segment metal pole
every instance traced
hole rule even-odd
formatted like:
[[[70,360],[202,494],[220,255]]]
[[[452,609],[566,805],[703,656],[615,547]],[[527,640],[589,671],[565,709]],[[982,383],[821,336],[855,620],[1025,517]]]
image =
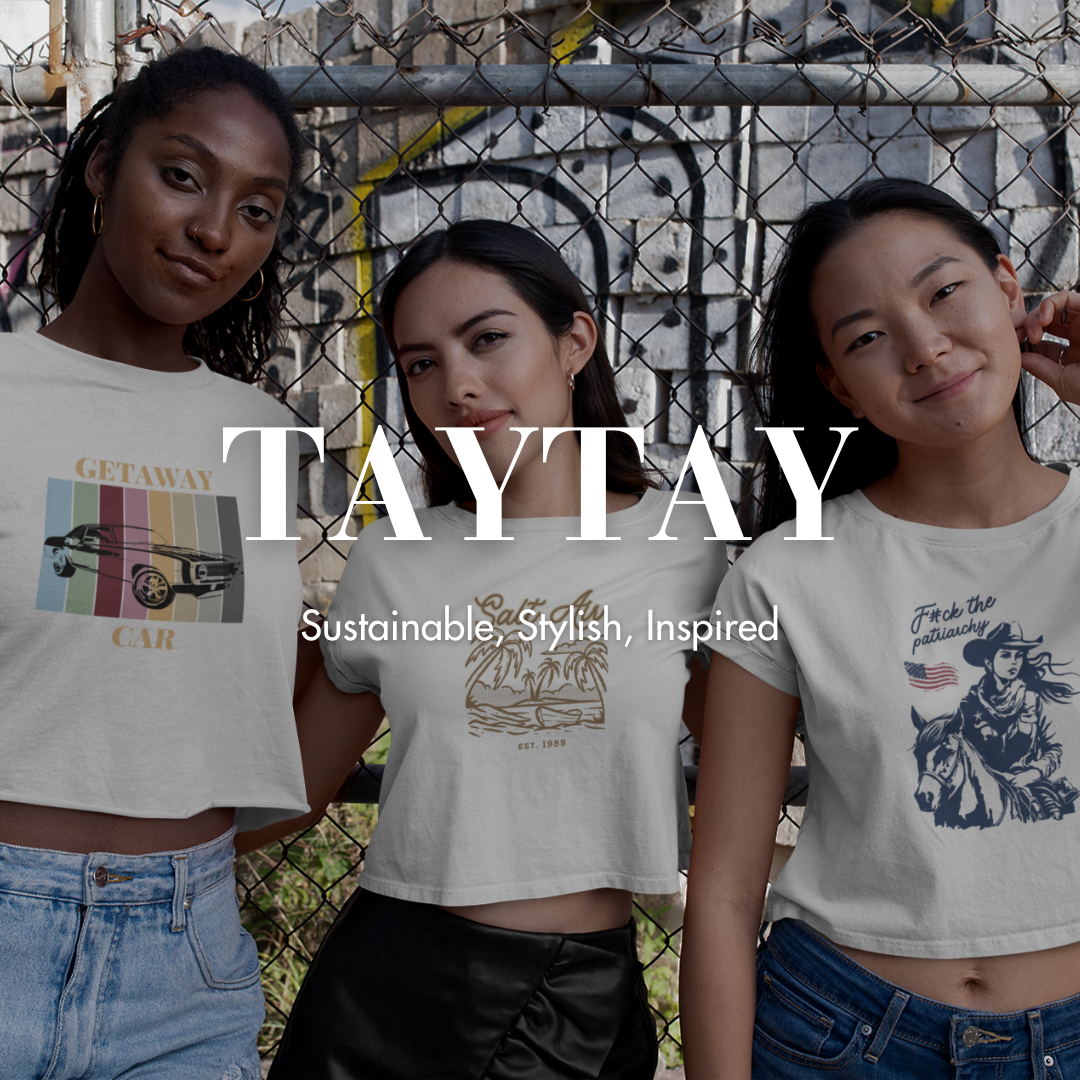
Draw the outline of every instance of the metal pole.
[[[306,67],[272,67],[268,69],[299,108],[342,106],[412,107],[566,105],[641,107],[670,105],[773,106],[843,105],[848,106],[914,105],[1035,106],[1080,104],[1080,66],[1056,66],[1039,72],[1012,65],[885,65],[872,72],[849,65],[679,65],[585,65],[552,69],[545,66],[440,66],[400,68],[378,66]],[[83,61],[75,89],[87,106],[112,88],[112,36],[108,37],[107,61]],[[27,89],[21,100],[28,105],[56,103],[52,91],[34,68],[0,68],[0,92],[25,83]],[[81,87],[94,72],[101,90],[93,97]],[[73,7],[101,7],[101,0],[71,0]]]
[[[68,40],[67,115],[68,131],[72,131],[98,100],[112,91],[115,79],[115,17],[114,0],[68,0]]]
[[[478,66],[383,67],[379,66],[279,67],[269,69],[298,107],[331,106],[411,107],[565,105],[640,107],[669,105],[788,106],[831,105],[1060,105],[1080,102],[1080,67],[1058,66],[1040,72],[1013,65],[883,65],[874,71],[848,64],[788,65],[756,64],[687,64],[544,66],[483,65]]]
[[[63,72],[54,75],[43,65],[35,65],[27,67],[0,66],[0,103],[9,102],[16,105],[35,106],[62,106],[65,101],[65,76]]]
[[[49,0],[49,18],[50,22],[49,39],[49,54],[48,69],[51,74],[59,74],[63,68],[63,43],[64,9],[63,0]]]

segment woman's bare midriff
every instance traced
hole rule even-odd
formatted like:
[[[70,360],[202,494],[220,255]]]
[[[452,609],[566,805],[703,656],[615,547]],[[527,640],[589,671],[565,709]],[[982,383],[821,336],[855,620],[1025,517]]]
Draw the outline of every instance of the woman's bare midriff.
[[[931,959],[896,956],[862,951],[833,943],[835,947],[869,970],[890,982],[915,994],[964,1009],[1006,1013],[1023,1011],[1080,994],[1080,941],[1056,948],[1033,952],[966,959]]]
[[[605,888],[557,896],[465,906],[443,906],[451,913],[488,925],[529,932],[573,934],[613,929],[625,926],[631,916],[632,894],[625,890]]]
[[[0,801],[0,843],[78,853],[103,852],[134,855],[183,849],[211,841],[233,827],[234,808],[213,808],[187,819],[137,818],[94,812]]]

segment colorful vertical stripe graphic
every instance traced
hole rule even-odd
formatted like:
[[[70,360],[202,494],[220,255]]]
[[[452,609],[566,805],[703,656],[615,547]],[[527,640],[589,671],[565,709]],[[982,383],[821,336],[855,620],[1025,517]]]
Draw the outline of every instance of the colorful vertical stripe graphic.
[[[237,504],[234,497],[175,492],[147,491],[135,488],[49,478],[43,548],[36,607],[41,610],[139,620],[179,622],[243,622],[244,601],[243,557]]]

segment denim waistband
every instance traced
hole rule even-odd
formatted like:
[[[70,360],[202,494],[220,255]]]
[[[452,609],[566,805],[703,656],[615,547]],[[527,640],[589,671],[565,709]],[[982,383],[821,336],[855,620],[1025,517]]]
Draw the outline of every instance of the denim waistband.
[[[0,891],[89,905],[121,905],[172,901],[175,909],[174,923],[182,927],[184,900],[233,875],[233,844],[234,828],[210,842],[182,850],[133,855],[99,852],[84,854],[0,844]]]
[[[940,1050],[955,1062],[1040,1058],[1045,1051],[1080,1040],[1080,995],[1034,1008],[1010,1013],[996,1013],[960,1008],[912,994],[870,972],[830,944],[800,920],[786,919],[773,923],[765,946],[773,959],[824,996],[872,1025],[874,1037],[864,1057],[875,1062],[891,1037],[899,1037]]]

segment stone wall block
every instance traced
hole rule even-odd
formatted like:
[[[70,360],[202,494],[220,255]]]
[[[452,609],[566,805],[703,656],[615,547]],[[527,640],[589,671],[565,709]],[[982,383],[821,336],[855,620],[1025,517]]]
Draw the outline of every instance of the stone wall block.
[[[1040,294],[1075,286],[1078,272],[1078,243],[1076,222],[1054,209],[1023,209],[1014,211],[1011,217],[1009,254],[1024,289]]]
[[[686,318],[687,302],[685,297],[679,298],[645,294],[628,297],[624,303],[618,349],[619,363],[635,357],[655,371],[686,367],[689,350],[690,328]]]
[[[878,106],[867,110],[867,131],[871,139],[884,138],[896,135],[911,136],[923,133],[913,115],[911,106]],[[928,109],[920,112],[928,113]]]
[[[640,361],[633,360],[617,372],[615,379],[619,402],[625,416],[627,425],[643,427],[646,432],[646,441],[650,439],[651,428],[657,416],[659,406],[657,400],[657,381],[653,371]]]
[[[730,393],[730,435],[729,450],[731,460],[736,463],[751,463],[755,461],[764,435],[754,429],[763,422],[748,388],[733,384]]]
[[[769,63],[790,62],[792,47],[798,48],[796,40],[800,35],[799,27],[807,20],[807,0],[755,0],[752,8],[753,16],[748,32],[748,42],[745,48],[745,61],[752,63]]]
[[[638,220],[636,235],[638,254],[631,273],[631,286],[634,292],[655,293],[659,291],[676,291],[686,285],[688,277],[688,260],[690,235],[689,226],[680,221],[661,218]]]
[[[625,148],[614,151],[611,157],[609,189],[607,202],[608,216],[631,219],[656,218],[675,212],[689,215],[691,200],[688,190],[689,182],[684,169],[667,147],[656,147],[635,152]]]
[[[1041,29],[1044,35],[1047,31],[1045,24],[1060,20],[1062,10],[1058,0],[996,0],[994,7],[998,22],[1004,25],[1004,30],[1014,26],[1022,35],[1032,35]]]
[[[700,292],[712,296],[731,296],[741,291],[736,253],[738,223],[733,217],[718,219],[705,219],[703,229],[704,251],[704,268],[700,285]]]
[[[983,212],[994,196],[997,134],[992,128],[981,131],[940,136],[931,145],[933,182],[935,187],[949,194],[976,212]]]
[[[635,233],[634,222],[618,220],[608,221],[594,219],[587,230],[578,224],[557,224],[545,230],[545,236],[560,252],[570,268],[582,283],[587,293],[594,295],[598,291],[619,295],[631,292],[632,249]],[[597,283],[598,264],[604,280]]]
[[[375,213],[369,212],[365,225],[372,246],[407,245],[414,240],[419,231],[418,208],[418,185],[409,183],[404,189],[375,195]]]
[[[809,148],[804,145],[792,149],[787,146],[762,145],[755,148],[751,192],[758,214],[770,222],[791,222],[801,211],[807,203],[807,182],[805,172],[808,166]]]
[[[731,440],[727,432],[730,419],[730,399],[731,381],[724,376],[713,372],[695,375],[685,370],[675,370],[671,376],[675,392],[675,400],[672,404],[668,419],[668,441],[673,444],[689,446],[695,431],[695,422],[693,418],[693,397],[698,380],[705,379],[706,411],[702,424],[709,434],[715,434],[717,446],[727,446]]]
[[[742,306],[736,299],[727,297],[709,298],[706,309],[706,327],[708,342],[706,349],[706,370],[729,374],[737,368],[740,330],[739,322],[741,318],[748,318],[749,312],[741,314]]]
[[[997,137],[997,155],[996,184],[998,204],[1003,207],[1015,208],[1054,205],[1058,200],[1054,190],[1057,185],[1053,150],[1048,141],[1057,124],[1049,122],[1045,124],[1018,124],[1005,129],[999,126]]]
[[[531,134],[526,148],[521,145],[520,131],[521,125],[512,121],[506,110],[499,110],[494,116],[487,114],[479,116],[468,124],[445,132],[437,153],[445,166],[476,165],[481,156],[502,157],[518,156],[531,150]],[[502,153],[503,140],[506,140],[506,152]]]
[[[9,233],[27,232],[31,227],[33,216],[30,209],[28,195],[18,190],[11,190],[17,186],[10,181],[0,191],[0,232]],[[19,183],[18,187],[25,186]]]
[[[559,187],[568,196],[581,201],[590,214],[598,212],[598,202],[602,210],[606,197],[609,175],[607,154],[584,151],[562,155],[555,178]],[[576,223],[579,219],[573,207],[556,199],[553,204],[556,223]]]
[[[569,108],[551,108],[545,113],[542,108],[534,113],[531,124],[535,142],[534,153],[567,153],[584,150],[585,144],[583,131],[584,119],[584,108],[571,107]]]
[[[692,142],[724,142],[731,138],[732,134],[731,108],[726,106],[687,106],[680,108],[677,119],[672,122],[671,126],[681,139]]]
[[[515,198],[510,192],[509,185],[505,186],[491,181],[478,179],[468,181],[463,185],[460,203],[460,216],[466,218],[489,218],[502,221],[510,221],[517,213],[517,206]]]
[[[343,385],[323,386],[319,388],[319,423],[326,431],[326,446],[330,449],[345,449],[363,444],[363,432],[364,410],[360,407],[361,395],[358,389],[347,382]]]
[[[921,133],[914,136],[900,136],[872,143],[872,148],[876,170],[883,177],[912,179],[927,183],[931,181],[933,168],[933,152],[931,138]]]
[[[1060,402],[1055,393],[1043,384],[1026,375],[1028,394],[1027,409],[1029,423],[1039,420],[1029,435],[1032,448],[1039,460],[1075,463],[1080,460],[1080,422],[1075,413]]]
[[[486,143],[490,148],[488,155],[492,160],[502,161],[530,157],[537,153],[536,142],[532,128],[539,110],[532,108],[523,108],[519,118],[515,110],[510,108],[492,110],[489,130],[486,136]]]
[[[875,109],[868,109],[865,116],[857,107],[842,107],[837,111],[831,106],[811,106],[806,109],[808,114],[807,137],[815,146],[830,144],[849,144],[853,141],[866,144],[870,138],[869,125],[869,114]]]

